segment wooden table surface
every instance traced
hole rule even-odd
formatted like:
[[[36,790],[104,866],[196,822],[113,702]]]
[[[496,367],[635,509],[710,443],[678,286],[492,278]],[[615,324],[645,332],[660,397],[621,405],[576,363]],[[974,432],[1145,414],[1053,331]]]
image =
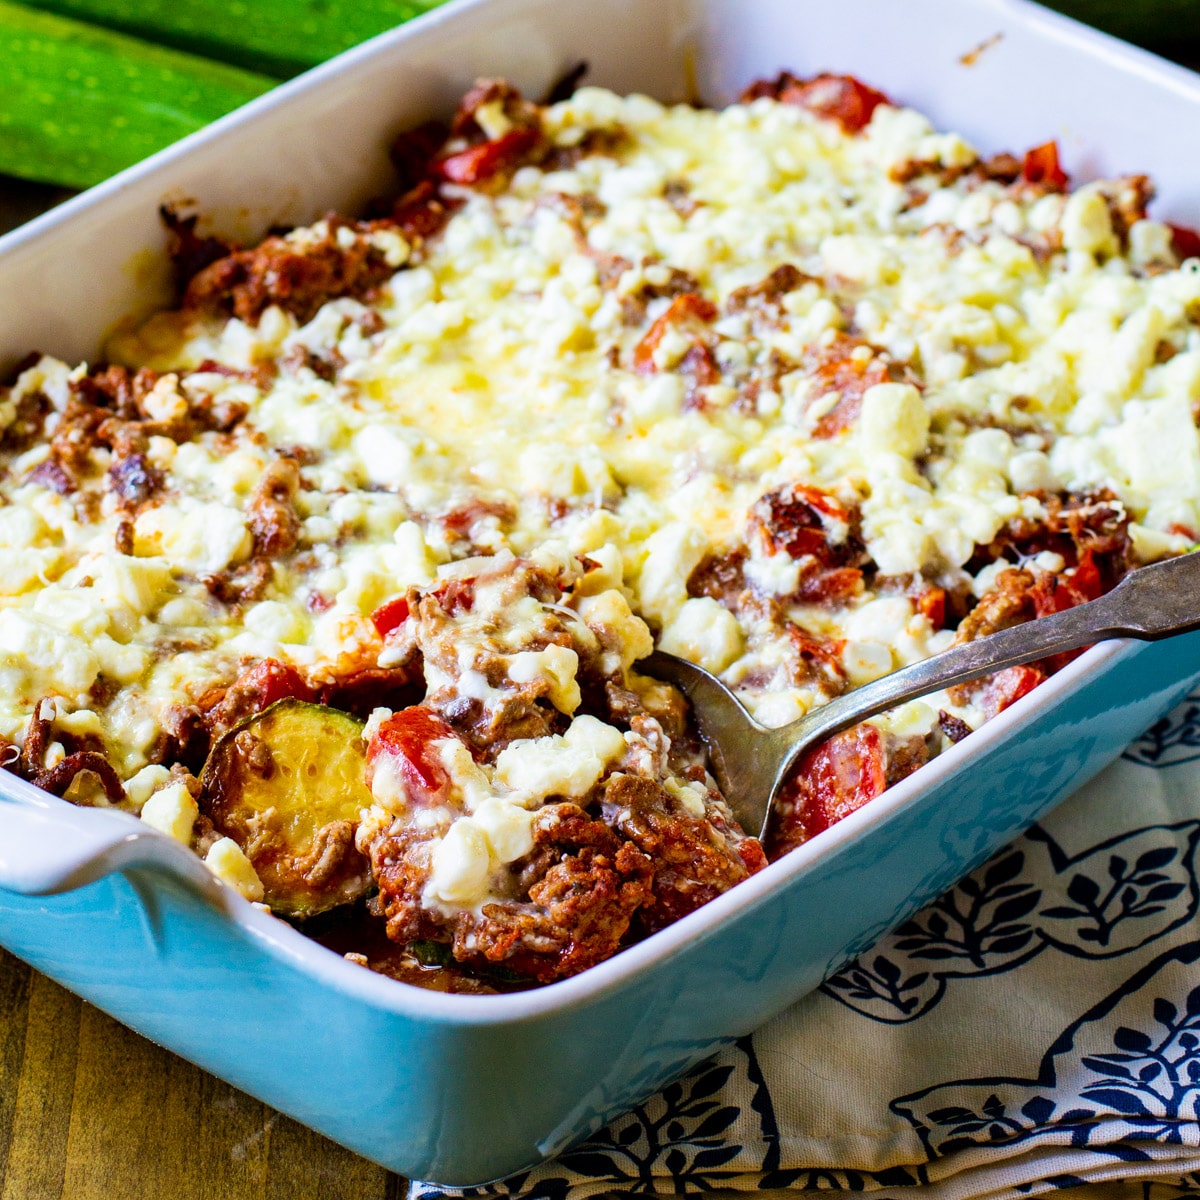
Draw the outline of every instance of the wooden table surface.
[[[398,1200],[405,1192],[404,1180],[357,1156],[139,1036],[0,949],[0,1200],[381,1200]]]

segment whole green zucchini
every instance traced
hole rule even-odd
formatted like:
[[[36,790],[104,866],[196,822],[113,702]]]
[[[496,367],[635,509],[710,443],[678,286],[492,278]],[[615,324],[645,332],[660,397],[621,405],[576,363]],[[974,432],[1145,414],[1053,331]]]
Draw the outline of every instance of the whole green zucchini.
[[[87,187],[194,131],[271,88],[276,80],[16,5],[0,0],[0,57],[4,78],[0,93],[0,173],[72,187]]]
[[[195,0],[25,0],[32,7],[62,14],[229,63],[283,77],[295,75],[369,38],[436,7],[440,0]]]

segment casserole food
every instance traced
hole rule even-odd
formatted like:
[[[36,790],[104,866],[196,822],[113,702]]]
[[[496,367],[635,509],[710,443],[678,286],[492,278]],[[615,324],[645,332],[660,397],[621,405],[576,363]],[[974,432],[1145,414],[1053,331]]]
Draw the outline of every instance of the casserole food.
[[[366,962],[439,987],[566,978],[676,920],[765,867],[763,848],[741,831],[707,770],[680,696],[634,666],[657,643],[725,676],[763,723],[777,724],[939,648],[1097,597],[1134,565],[1188,549],[1200,527],[1200,446],[1192,411],[1200,370],[1191,314],[1200,304],[1200,237],[1148,219],[1145,176],[1098,182],[1069,194],[1054,143],[988,159],[850,76],[780,74],[717,111],[586,88],[539,106],[499,79],[476,82],[445,129],[429,123],[394,139],[401,194],[370,221],[331,216],[239,251],[167,211],[183,302],[112,342],[116,364],[87,368],[39,357],[4,392],[6,576],[0,610],[6,688],[0,726],[25,777],[82,805],[123,807],[193,848],[244,896],[301,919],[370,901],[402,955]],[[768,847],[776,856],[808,840],[1004,709],[1069,659],[1064,655],[897,709],[812,751],[780,808]]]
[[[10,829],[32,829],[49,818],[85,840],[55,868],[35,839],[21,845],[29,859],[8,862],[8,880],[25,888],[61,887],[122,861],[129,872],[50,906],[57,917],[108,901],[113,907],[88,914],[89,944],[105,929],[129,962],[158,958],[154,979],[198,979],[210,969],[243,1000],[256,1037],[200,1036],[204,1022],[156,988],[153,1003],[122,1002],[123,984],[80,965],[74,970],[48,933],[53,920],[40,903],[15,900],[5,909],[4,940],[126,1016],[141,1008],[135,1022],[352,1144],[410,1173],[464,1180],[506,1169],[562,1145],[671,1072],[784,1003],[888,919],[896,919],[1049,802],[1082,770],[1093,768],[1172,694],[1193,666],[1191,640],[1171,648],[1092,655],[1112,667],[1106,683],[1141,701],[1111,720],[1094,710],[1102,687],[1081,663],[972,738],[999,775],[957,775],[969,742],[932,765],[920,786],[904,785],[826,834],[818,855],[804,848],[649,942],[539,996],[489,997],[487,1013],[470,997],[384,997],[377,980],[297,942],[270,920],[244,911],[232,928],[209,908],[231,903],[159,840],[137,835],[113,814],[69,814],[93,819],[85,826],[67,820],[53,803],[31,799],[5,813]],[[306,1069],[293,1036],[303,1013],[321,1008],[353,1033],[353,1044],[365,1046],[388,1033],[414,1052],[410,1061],[372,1061],[371,1074],[387,1098],[377,1119],[351,1112],[349,1071],[321,1069],[322,1095],[303,1086]],[[1076,721],[1073,761],[1062,758],[1060,742],[1007,808],[984,816],[1006,768],[1022,770],[1037,758],[1038,742],[1030,737],[1018,751],[1011,738],[1056,702],[1059,719]],[[582,1098],[578,1103],[550,1098],[533,1083],[547,1037],[561,1059],[561,1093]],[[152,886],[131,863],[140,857],[169,865],[207,898],[203,903],[170,881]],[[440,56],[456,51],[454,21],[428,22],[424,52]],[[284,1021],[257,985],[285,979],[293,1002]],[[131,927],[117,915],[140,895],[148,906],[147,923]],[[885,70],[873,73],[851,59],[846,65],[895,90]],[[771,929],[756,922],[756,907],[771,894]],[[234,968],[241,959],[260,972],[253,985]],[[180,915],[188,928],[189,957],[179,955]],[[464,1069],[428,1071],[426,1054]],[[964,41],[985,17],[952,26]],[[478,1146],[479,1119],[488,1113],[487,1151]],[[603,1070],[589,1048],[597,1040],[606,1042]],[[783,11],[763,6],[761,21],[786,20]],[[700,998],[703,987],[723,1001],[719,1012]],[[502,1104],[485,1095],[493,1080],[507,1096]],[[1018,21],[1027,50],[1043,44]],[[359,1085],[365,1061],[381,1056],[355,1052]],[[742,79],[773,69],[760,60]],[[938,803],[952,790],[957,801],[952,811]],[[276,1064],[268,1081],[261,1067],[269,1055]],[[832,56],[837,42],[810,42]],[[284,949],[282,955],[258,949],[266,942]],[[612,1044],[629,1047],[613,1063]],[[559,18],[547,12],[547,37]]]

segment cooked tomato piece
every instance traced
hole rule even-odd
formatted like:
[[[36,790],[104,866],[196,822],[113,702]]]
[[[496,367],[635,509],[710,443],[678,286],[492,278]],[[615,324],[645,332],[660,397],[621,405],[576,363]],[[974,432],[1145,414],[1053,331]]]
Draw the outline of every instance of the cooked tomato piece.
[[[863,572],[857,568],[844,567],[826,570],[821,569],[805,575],[801,580],[795,594],[797,599],[804,602],[831,605],[844,604],[863,591]]]
[[[449,776],[433,746],[434,742],[455,736],[449,726],[429,707],[415,705],[393,714],[380,724],[368,746],[367,759],[373,773],[378,770],[381,760],[388,759],[397,771],[409,802],[417,805],[434,803],[443,796],[449,783]]]
[[[384,638],[404,624],[409,616],[409,605],[406,597],[398,597],[385,603],[374,610],[371,616],[371,620],[380,636]]]
[[[938,587],[931,587],[918,595],[915,600],[917,611],[928,619],[932,628],[937,631],[945,627],[946,611],[946,594],[945,589]]]
[[[1032,184],[1041,184],[1054,190],[1065,190],[1070,179],[1060,166],[1057,143],[1052,140],[1030,149],[1024,156],[1022,168],[1022,177],[1025,182]]]
[[[781,89],[778,98],[783,103],[801,106],[819,116],[837,121],[845,133],[852,134],[862,130],[869,122],[876,108],[890,102],[885,94],[864,84],[852,76],[823,73],[807,80],[790,79]]]
[[[535,128],[515,128],[495,139],[481,143],[437,160],[432,165],[433,173],[449,182],[466,186],[479,184],[523,165],[542,141],[542,134]]]
[[[1040,573],[1029,593],[1037,618],[1066,610],[1099,597],[1105,592],[1103,577],[1091,550],[1084,550],[1077,565],[1070,574]],[[1053,674],[1082,654],[1087,647],[1048,657],[1040,663]]]
[[[452,617],[473,609],[475,577],[468,578],[453,578],[442,583],[431,594],[446,614]]]
[[[887,786],[882,735],[874,725],[862,724],[845,731],[810,749],[802,756],[794,774],[785,785],[777,804],[768,843],[768,856],[774,859],[822,832],[882,793]]]
[[[1030,692],[1048,677],[1046,672],[1036,665],[1019,665],[1005,669],[982,681],[973,702],[984,711],[986,718],[990,719]]]
[[[1090,550],[1083,550],[1078,564],[1070,574],[1040,573],[1030,593],[1037,616],[1040,617],[1072,608],[1082,603],[1098,598],[1104,591],[1101,573]]]
[[[658,369],[654,362],[654,352],[671,326],[686,326],[690,324],[709,324],[717,318],[718,310],[712,302],[694,292],[687,292],[675,297],[669,306],[654,322],[634,349],[633,364],[635,370],[643,374],[653,373]]]
[[[1172,235],[1172,246],[1175,253],[1181,260],[1200,256],[1200,232],[1188,227],[1167,223]]]
[[[736,847],[737,852],[743,863],[750,874],[755,874],[767,865],[768,861],[764,848],[758,839],[753,837],[747,837],[738,843]]]
[[[298,672],[293,668],[274,659],[265,659],[239,677],[234,686],[250,702],[247,707],[251,711],[261,711],[280,700],[293,699],[308,701],[313,700],[313,691]]]
[[[839,550],[848,539],[852,520],[850,512],[827,492],[811,486],[791,484],[765,494],[756,504],[753,511],[767,539],[772,553],[785,553],[793,559],[811,555],[827,566],[837,565],[841,557]]]

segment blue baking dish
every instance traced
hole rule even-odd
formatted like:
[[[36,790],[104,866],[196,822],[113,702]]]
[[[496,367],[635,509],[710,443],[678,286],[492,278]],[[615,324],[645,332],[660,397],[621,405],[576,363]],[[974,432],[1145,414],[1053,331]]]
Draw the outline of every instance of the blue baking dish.
[[[1097,647],[946,754],[829,831],[686,919],[578,977],[530,992],[499,996],[440,995],[404,986],[355,966],[239,898],[181,846],[122,813],[74,808],[8,776],[0,777],[0,943],[135,1029],[377,1162],[408,1176],[464,1185],[499,1177],[561,1151],[714,1050],[765,1021],[1026,827],[1186,693],[1200,674],[1200,634],[1164,643]],[[477,74],[506,74],[534,95],[580,58],[588,58],[596,83],[672,98],[694,90],[717,103],[778,69],[851,71],[993,151],[1058,138],[1068,167],[1083,175],[1147,169],[1160,182],[1164,217],[1197,220],[1200,184],[1189,176],[1200,149],[1200,86],[1190,74],[1017,0],[848,0],[834,7],[819,0],[470,0],[452,5],[341,57],[0,242],[0,367],[36,347],[69,359],[93,355],[111,325],[166,298],[157,204],[189,199],[230,232],[248,237],[275,222],[306,220],[329,206],[355,207],[384,183],[388,134],[450,106]]]

